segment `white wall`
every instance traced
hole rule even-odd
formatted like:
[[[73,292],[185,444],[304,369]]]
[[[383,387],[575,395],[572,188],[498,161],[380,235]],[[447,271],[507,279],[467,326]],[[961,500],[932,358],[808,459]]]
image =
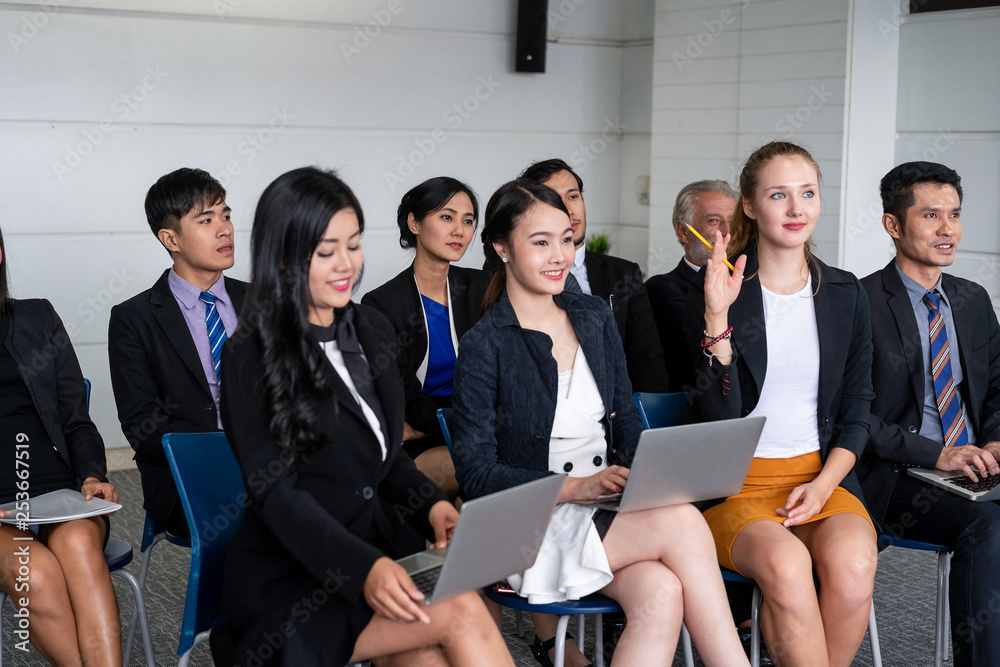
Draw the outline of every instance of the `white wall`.
[[[1000,9],[969,10],[909,16],[900,27],[899,80],[896,155],[897,162],[919,159],[940,162],[956,170],[962,178],[964,194],[962,214],[964,234],[951,272],[983,284],[994,299],[994,307],[1000,307],[1000,140],[1000,26]]]
[[[337,168],[358,193],[367,218],[365,288],[375,287],[410,261],[398,247],[393,213],[403,191],[429,177],[446,173],[468,181],[483,200],[532,161],[557,156],[572,160],[584,175],[592,230],[610,232],[620,243],[615,252],[645,263],[647,210],[634,201],[634,180],[649,169],[652,0],[551,0],[547,74],[513,73],[515,1],[371,0],[360,2],[233,0],[57,0],[0,4],[0,214],[15,297],[48,297],[66,322],[86,375],[94,381],[92,413],[109,446],[125,446],[115,414],[107,367],[107,323],[110,306],[150,286],[170,261],[146,226],[142,205],[146,190],[159,176],[181,166],[199,166],[220,177],[227,186],[237,228],[237,277],[247,277],[249,230],[258,193],[281,172],[308,163]],[[462,264],[481,265],[481,249],[474,247]]]
[[[822,193],[824,215],[814,234],[819,256],[836,263],[838,248],[841,171],[849,0],[658,0],[656,7],[652,133],[652,207],[650,213],[650,274],[670,271],[682,255],[670,219],[675,196],[686,183],[703,179],[728,179],[735,187],[740,164],[755,148],[777,138],[798,142],[810,149],[824,174]]]

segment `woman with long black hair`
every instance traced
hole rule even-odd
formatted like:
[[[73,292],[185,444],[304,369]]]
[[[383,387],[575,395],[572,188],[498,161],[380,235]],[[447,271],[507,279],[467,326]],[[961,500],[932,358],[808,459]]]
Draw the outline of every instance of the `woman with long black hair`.
[[[478,595],[472,592],[429,608],[404,570],[394,561],[400,516],[442,547],[446,544],[457,521],[457,510],[400,449],[403,427],[403,390],[396,365],[379,358],[395,335],[383,315],[349,300],[363,265],[361,208],[352,191],[335,174],[310,167],[287,172],[267,187],[258,204],[251,237],[253,287],[241,318],[246,326],[228,341],[222,360],[221,410],[224,427],[244,476],[250,502],[228,553],[222,606],[234,620],[224,632],[213,634],[213,652],[222,665],[337,665],[380,656],[379,665],[513,665],[505,644]]]

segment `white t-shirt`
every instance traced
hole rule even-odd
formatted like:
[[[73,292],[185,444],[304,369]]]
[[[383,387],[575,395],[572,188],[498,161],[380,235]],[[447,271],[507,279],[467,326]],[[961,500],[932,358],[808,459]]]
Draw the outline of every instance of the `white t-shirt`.
[[[820,353],[818,331],[813,300],[813,289],[810,276],[802,289],[790,295],[774,294],[761,285],[766,331],[767,355],[766,375],[758,403],[749,416],[766,416],[767,420],[754,455],[760,458],[791,458],[819,450],[817,411]]]

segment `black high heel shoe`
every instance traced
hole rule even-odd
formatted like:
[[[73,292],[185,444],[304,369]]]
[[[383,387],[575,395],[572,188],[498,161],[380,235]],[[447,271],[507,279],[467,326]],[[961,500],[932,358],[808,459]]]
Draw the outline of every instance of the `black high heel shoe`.
[[[556,641],[554,636],[547,640],[543,641],[536,635],[531,646],[531,652],[538,663],[543,667],[554,667],[552,660],[548,657],[548,652],[554,648]],[[573,641],[572,637],[567,635],[567,643]],[[589,663],[588,667],[593,667],[593,663]]]

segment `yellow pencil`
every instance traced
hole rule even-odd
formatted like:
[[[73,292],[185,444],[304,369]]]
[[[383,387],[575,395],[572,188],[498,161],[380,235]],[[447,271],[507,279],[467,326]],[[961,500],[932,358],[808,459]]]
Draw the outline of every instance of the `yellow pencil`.
[[[689,224],[687,224],[688,229],[703,243],[711,250],[714,250],[713,245],[703,237],[694,227]],[[735,271],[733,264],[729,262],[729,260],[724,258],[725,263],[730,270]]]

